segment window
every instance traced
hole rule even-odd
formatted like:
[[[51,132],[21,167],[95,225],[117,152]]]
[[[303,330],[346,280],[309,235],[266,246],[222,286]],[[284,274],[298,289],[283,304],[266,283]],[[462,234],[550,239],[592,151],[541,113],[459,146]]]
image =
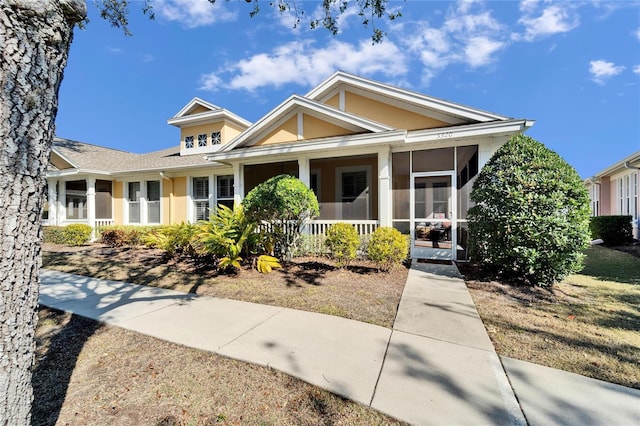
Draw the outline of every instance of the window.
[[[203,220],[207,220],[209,215],[209,177],[194,177],[192,180],[193,187],[192,192],[194,211],[194,221]]]
[[[146,183],[147,197],[146,195],[147,207],[147,223],[160,223],[160,180],[154,181],[147,181]]]
[[[434,182],[432,186],[433,190],[433,208],[434,218],[449,218],[448,211],[449,199],[448,182]]]
[[[234,201],[234,179],[233,175],[227,175],[225,176],[217,176],[217,185],[216,200],[217,204],[221,204],[233,209]]]
[[[87,196],[86,198],[87,185],[85,180],[78,180],[76,181],[69,181],[65,182],[66,198],[66,219],[87,219]]]
[[[339,179],[337,190],[339,196],[338,200],[340,204],[340,218],[346,220],[369,219],[369,173],[367,169],[363,168],[352,168],[342,171],[338,167]]]
[[[211,143],[212,145],[216,145],[221,144],[221,132],[212,132],[211,135]]]
[[[44,196],[44,201],[42,217],[43,220],[48,220],[49,218],[49,188],[48,183],[45,183]]]
[[[185,149],[189,149],[194,148],[194,137],[192,136],[186,136],[185,139]]]
[[[140,182],[128,182],[128,191],[127,196],[129,215],[128,214],[129,223],[140,223],[140,200],[141,196],[140,191]]]
[[[592,202],[592,215],[595,216],[599,216],[599,210],[600,188],[600,184],[598,183],[593,183],[592,186],[592,192],[591,196]]]
[[[206,147],[207,145],[207,135],[205,134],[199,134],[198,137],[198,147]]]

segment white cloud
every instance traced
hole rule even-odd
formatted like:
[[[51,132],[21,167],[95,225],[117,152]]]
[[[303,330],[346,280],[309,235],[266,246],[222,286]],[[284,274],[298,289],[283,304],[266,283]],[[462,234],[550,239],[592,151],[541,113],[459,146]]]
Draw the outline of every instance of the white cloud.
[[[491,40],[484,36],[478,36],[470,39],[466,46],[465,51],[466,62],[473,67],[477,67],[486,65],[492,61],[492,54],[501,49],[505,45],[502,42]]]
[[[635,31],[634,35],[635,33],[636,38],[640,41],[640,27]]]
[[[120,54],[124,52],[124,50],[120,48],[111,47],[107,47],[107,51],[114,54]]]
[[[546,6],[540,12],[538,9],[539,3],[535,2],[527,2],[524,8],[522,3],[520,8],[524,15],[517,21],[525,27],[524,34],[514,34],[513,38],[516,40],[522,40],[531,41],[559,33],[564,33],[572,30],[579,25],[579,19],[572,5],[562,5],[554,4]]]
[[[620,74],[625,68],[624,66],[616,66],[613,62],[609,62],[602,60],[594,60],[590,62],[589,72],[592,74],[592,78],[596,83],[603,84],[605,80],[616,75]]]
[[[633,68],[633,72],[637,74],[640,74],[640,63],[639,65],[635,65]]]
[[[418,24],[418,28],[413,30],[407,30],[403,38],[403,42],[408,50],[418,56],[425,68],[422,75],[422,82],[425,86],[443,69],[453,64],[465,64],[471,67],[476,68],[490,64],[495,60],[496,54],[507,46],[507,28],[492,16],[491,12],[484,9],[484,5],[480,2],[463,1],[458,3],[457,8],[451,8],[440,28],[431,26],[425,21]]]
[[[143,63],[147,63],[151,62],[155,60],[155,58],[153,55],[149,54],[145,54],[144,56],[143,54],[142,61]]]
[[[226,2],[218,1],[213,4],[207,0],[162,0],[154,4],[154,9],[157,14],[170,21],[176,21],[184,25],[188,28],[192,28],[209,25],[218,22],[232,21],[237,19],[238,13],[225,6]]]
[[[218,71],[202,76],[200,89],[214,91],[222,88],[252,91],[268,86],[278,87],[285,84],[294,83],[303,86],[313,86],[337,70],[341,70],[362,75],[380,74],[389,77],[398,77],[407,73],[406,58],[401,50],[394,44],[388,41],[374,45],[368,40],[353,44],[334,40],[321,48],[315,48],[312,41],[291,42],[278,47],[270,53],[260,53],[231,65],[227,64]]]

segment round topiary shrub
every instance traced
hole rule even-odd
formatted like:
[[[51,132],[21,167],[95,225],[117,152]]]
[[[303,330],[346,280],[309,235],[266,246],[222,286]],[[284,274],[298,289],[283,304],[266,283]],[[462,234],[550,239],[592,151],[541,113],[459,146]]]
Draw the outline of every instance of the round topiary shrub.
[[[368,259],[376,263],[381,271],[388,271],[394,266],[402,263],[407,258],[408,252],[408,248],[407,239],[397,229],[388,227],[380,227],[373,232],[367,250]]]
[[[331,255],[337,262],[340,267],[347,264],[352,260],[356,258],[358,248],[360,244],[360,239],[356,229],[353,225],[342,222],[331,225],[327,230],[325,244],[329,250]]]
[[[468,213],[471,259],[479,264],[490,275],[512,283],[549,287],[569,274],[580,270],[583,253],[589,242],[589,197],[582,180],[573,168],[557,154],[532,138],[522,135],[516,135],[500,148],[483,168],[474,184],[470,198],[477,204]]]
[[[87,243],[90,241],[92,233],[92,227],[86,224],[71,224],[64,227],[63,236],[64,244],[75,246],[79,246]]]
[[[248,218],[260,225],[264,223],[268,224],[267,228],[275,244],[275,253],[289,259],[294,251],[303,226],[310,220],[319,214],[319,207],[317,199],[312,190],[296,177],[284,174],[273,177],[253,188],[241,202],[245,213]]]

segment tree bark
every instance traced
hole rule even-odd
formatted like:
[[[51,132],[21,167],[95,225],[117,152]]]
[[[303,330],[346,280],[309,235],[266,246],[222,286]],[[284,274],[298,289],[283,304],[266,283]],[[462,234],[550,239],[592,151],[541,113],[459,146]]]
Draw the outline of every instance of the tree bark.
[[[0,0],[0,137],[0,353],[0,425],[29,425],[32,400],[31,373],[35,350],[34,335],[37,318],[40,258],[41,220],[46,173],[51,144],[53,139],[58,102],[58,93],[75,25],[86,17],[85,0]]]

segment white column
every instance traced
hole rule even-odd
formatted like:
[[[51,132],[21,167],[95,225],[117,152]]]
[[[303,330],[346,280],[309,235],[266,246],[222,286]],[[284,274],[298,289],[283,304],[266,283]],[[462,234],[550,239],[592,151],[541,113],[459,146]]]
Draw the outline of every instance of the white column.
[[[378,151],[378,214],[380,226],[392,226],[392,193],[391,170],[391,156],[390,147],[386,146]]]
[[[234,204],[240,204],[244,196],[244,169],[243,164],[239,163],[233,163],[234,183]]]
[[[87,188],[86,194],[87,200],[87,213],[88,225],[93,228],[95,227],[96,201],[96,193],[95,188],[96,178],[86,178]]]
[[[58,201],[57,218],[56,223],[59,227],[63,225],[66,218],[66,182],[63,180],[59,181],[58,194]]]
[[[298,157],[299,179],[310,189],[310,162],[309,158],[305,157]]]
[[[47,196],[49,207],[49,215],[48,224],[54,226],[58,225],[58,204],[57,189],[58,179],[48,180],[48,192]]]

